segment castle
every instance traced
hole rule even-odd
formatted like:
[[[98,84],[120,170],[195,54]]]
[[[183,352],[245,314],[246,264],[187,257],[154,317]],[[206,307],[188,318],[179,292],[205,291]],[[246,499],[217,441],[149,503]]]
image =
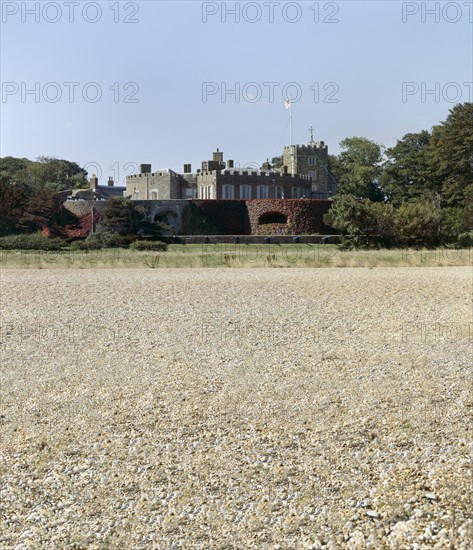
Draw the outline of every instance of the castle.
[[[323,216],[331,206],[330,198],[336,193],[336,184],[328,169],[328,150],[323,141],[315,142],[312,136],[308,144],[285,146],[282,156],[274,159],[274,166],[267,161],[259,168],[236,168],[233,160],[224,161],[223,154],[218,148],[211,160],[203,161],[200,169],[193,173],[191,164],[184,164],[182,174],[168,168],[152,171],[152,164],[140,164],[140,173],[126,176],[126,186],[116,186],[110,177],[107,185],[99,185],[97,175],[91,176],[88,189],[73,190],[65,207],[80,217],[91,210],[104,213],[107,198],[114,196],[126,196],[143,207],[149,221],[161,221],[168,225],[171,234],[227,234],[258,235],[276,232],[280,235],[289,234],[317,234],[328,230],[323,221]]]
[[[304,145],[285,146],[282,158],[282,166],[278,168],[266,161],[259,170],[235,168],[233,160],[224,161],[222,152],[218,149],[213,154],[212,160],[202,161],[200,169],[193,173],[190,164],[184,164],[183,173],[178,173],[168,168],[152,172],[152,164],[140,164],[140,173],[126,176],[126,196],[134,200],[211,199],[232,200],[302,198],[330,198],[336,191],[335,181],[328,171],[328,150],[323,141],[316,142],[312,140]]]

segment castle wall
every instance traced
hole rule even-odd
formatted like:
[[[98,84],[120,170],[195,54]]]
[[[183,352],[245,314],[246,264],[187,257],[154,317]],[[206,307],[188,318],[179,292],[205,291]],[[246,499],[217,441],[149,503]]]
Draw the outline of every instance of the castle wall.
[[[306,177],[297,176],[293,177],[288,174],[282,174],[278,172],[230,171],[219,172],[208,172],[199,174],[197,179],[198,199],[208,198],[225,200],[231,197],[226,196],[224,186],[229,185],[233,185],[233,199],[240,199],[247,200],[261,198],[300,198],[303,196],[310,199],[312,186],[310,179]],[[258,186],[265,186],[267,195],[264,197],[258,197]],[[211,187],[211,197],[204,195],[201,189],[204,187]],[[247,186],[245,191],[246,195],[241,194],[242,186]],[[296,196],[293,196],[293,189],[296,188]]]
[[[279,234],[283,235],[318,234],[330,233],[330,228],[323,223],[323,216],[330,209],[332,202],[328,200],[288,200],[268,200],[248,201],[247,206],[251,232],[252,235],[270,235]],[[287,223],[262,223],[261,217],[266,214],[281,214],[287,218]]]
[[[134,200],[170,200],[192,198],[192,196],[186,194],[186,189],[190,189],[195,188],[197,175],[188,174],[182,175],[171,170],[167,171],[136,174],[127,176],[126,181],[126,186],[127,196],[129,196]]]
[[[266,213],[280,213],[287,216],[287,226],[279,226],[276,231],[281,234],[306,234],[329,233],[330,229],[323,224],[323,215],[331,208],[332,201],[307,199],[299,200],[285,200],[261,199],[263,200],[230,201],[182,200],[134,201],[134,204],[144,206],[146,213],[146,217],[152,221],[157,215],[161,215],[162,220],[172,226],[170,232],[176,234],[184,233],[189,234],[250,234],[254,235],[273,234],[275,228],[262,226],[259,222],[262,215]],[[79,217],[89,214],[93,208],[98,212],[104,212],[106,205],[106,201],[75,201],[64,203],[64,207]],[[102,219],[96,228],[97,231],[106,230]],[[213,226],[218,232],[205,229]],[[195,226],[196,231],[190,231],[191,225]],[[190,218],[194,218],[194,224],[189,224]]]
[[[176,173],[169,171],[162,171],[164,172],[144,173],[127,176],[126,183],[127,194],[134,200],[168,200],[176,198],[180,198],[180,189],[179,180]]]
[[[106,201],[84,200],[79,201],[66,201],[63,203],[63,207],[75,215],[79,218],[81,218],[91,213],[93,208],[95,212],[102,214],[96,218],[95,227],[95,231],[98,232],[105,231],[104,218],[104,213],[106,205]]]

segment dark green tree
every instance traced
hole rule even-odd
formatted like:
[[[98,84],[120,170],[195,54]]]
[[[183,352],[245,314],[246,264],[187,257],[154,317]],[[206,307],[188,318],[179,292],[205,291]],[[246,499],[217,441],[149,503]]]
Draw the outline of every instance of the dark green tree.
[[[418,133],[408,133],[402,139],[397,141],[395,146],[386,150],[387,159],[381,179],[381,186],[389,201],[397,207],[405,201],[416,200],[426,196],[426,190],[429,195],[440,194],[441,182],[432,172],[428,160],[428,150],[432,134],[424,130]]]
[[[396,210],[396,230],[398,243],[402,246],[435,246],[441,243],[441,210],[429,202],[418,200],[420,201],[405,202]]]
[[[18,228],[25,231],[32,232],[53,225],[59,215],[61,208],[61,204],[56,194],[52,189],[46,188],[38,188],[28,191],[28,200],[23,213],[18,223]]]
[[[87,183],[87,171],[81,168],[77,163],[51,157],[42,156],[38,157],[34,172],[36,185],[44,186],[47,185],[59,191],[76,187],[86,187]]]
[[[139,231],[141,222],[144,220],[144,210],[142,206],[135,206],[133,202],[123,197],[113,197],[108,199],[106,205],[104,213],[105,215],[105,225],[112,231],[124,236],[128,236],[137,235]]]
[[[465,206],[473,188],[473,103],[464,103],[456,105],[452,108],[446,120],[439,125],[434,127],[428,150],[428,160],[433,174],[442,181],[442,195],[443,203],[448,206]]]
[[[12,233],[18,232],[20,222],[24,214],[28,201],[28,190],[26,186],[19,183],[11,183],[7,176],[0,174],[0,234],[5,235]]]
[[[373,202],[367,199],[358,199],[351,195],[337,195],[329,211],[324,217],[324,222],[337,230],[343,235],[350,238],[350,240],[353,244],[363,246],[378,245],[391,246],[395,241],[395,211],[392,205],[381,202]]]
[[[76,163],[61,159],[50,157],[40,156],[35,162],[24,158],[6,157],[0,158],[0,175],[4,175],[13,183],[21,183],[27,185],[32,188],[42,188],[47,187],[56,191],[61,191],[67,189],[87,186],[87,172]]]
[[[358,198],[366,198],[374,201],[378,201],[384,198],[379,185],[379,181],[382,171],[382,164],[383,146],[362,137],[353,137],[344,139],[339,145],[343,149],[336,159],[332,157],[330,160],[330,169],[338,183],[337,194],[344,195],[351,195]]]

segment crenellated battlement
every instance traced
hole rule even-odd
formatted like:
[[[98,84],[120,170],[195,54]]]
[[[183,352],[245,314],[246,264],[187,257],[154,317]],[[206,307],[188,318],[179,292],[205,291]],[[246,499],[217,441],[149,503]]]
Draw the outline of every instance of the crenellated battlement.
[[[311,151],[315,149],[326,150],[328,150],[328,146],[326,145],[324,141],[313,141],[315,142],[310,142],[306,144],[299,144],[291,146],[285,146],[284,149],[289,151],[293,148],[298,150],[301,152],[305,152],[309,153]]]
[[[220,181],[222,177],[226,179],[233,179],[238,178],[243,179],[247,178],[268,180],[270,184],[272,180],[277,181],[282,181],[287,184],[291,182],[296,182],[304,181],[308,182],[312,179],[308,176],[295,174],[293,175],[288,173],[272,171],[257,171],[235,170],[223,170],[217,173]],[[206,174],[210,176],[210,173]]]
[[[300,198],[310,198],[314,193],[332,195],[335,191],[335,185],[328,185],[328,148],[324,141],[311,141],[309,143],[292,146],[285,146],[283,152],[283,166],[281,170],[275,170],[268,159],[261,166],[256,163],[247,164],[242,167],[232,160],[224,161],[223,152],[217,148],[210,160],[203,161],[196,173],[192,173],[191,164],[185,163],[183,173],[177,173],[170,169],[163,169],[152,172],[152,164],[140,164],[140,173],[127,176],[127,194],[135,200],[154,200],[187,199],[195,197],[202,199]]]

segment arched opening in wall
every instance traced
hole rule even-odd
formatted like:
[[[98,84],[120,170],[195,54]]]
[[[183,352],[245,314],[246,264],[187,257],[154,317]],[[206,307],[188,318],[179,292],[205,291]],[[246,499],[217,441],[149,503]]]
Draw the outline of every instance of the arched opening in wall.
[[[271,224],[283,224],[287,223],[287,217],[285,214],[278,212],[268,212],[261,215],[258,220],[258,225]]]
[[[154,220],[155,222],[159,222],[164,224],[170,227],[170,230],[177,231],[179,224],[178,220],[178,216],[175,212],[171,211],[165,211],[163,212],[159,212],[155,215]]]

